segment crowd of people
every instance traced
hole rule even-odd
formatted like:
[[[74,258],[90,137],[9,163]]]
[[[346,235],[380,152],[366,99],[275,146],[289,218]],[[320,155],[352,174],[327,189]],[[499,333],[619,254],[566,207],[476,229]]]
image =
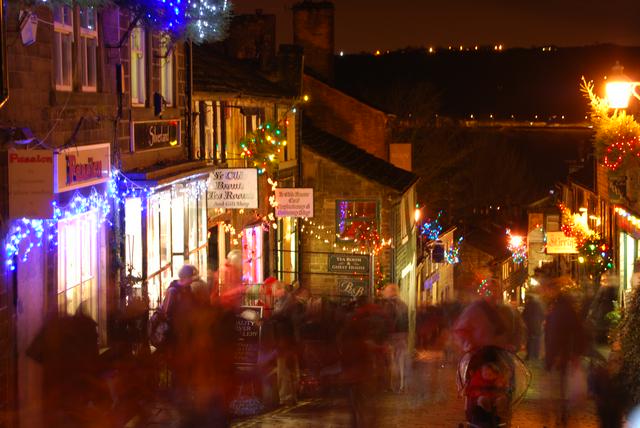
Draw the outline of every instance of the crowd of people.
[[[179,410],[184,427],[224,427],[230,424],[233,399],[237,401],[243,385],[267,405],[294,406],[302,396],[337,391],[347,393],[351,404],[353,427],[375,426],[376,409],[369,397],[382,391],[398,394],[407,391],[411,368],[409,310],[396,284],[386,284],[374,298],[365,296],[341,302],[313,295],[310,288],[301,283],[287,284],[269,277],[261,287],[260,305],[262,317],[246,319],[260,328],[259,354],[254,366],[248,370],[238,370],[236,358],[239,340],[237,321],[242,316],[243,290],[239,260],[231,253],[213,286],[202,279],[195,266],[185,265],[168,288],[158,310],[165,315],[168,327],[165,339],[155,352],[168,368],[171,399]],[[551,281],[541,287],[539,295],[528,295],[521,309],[490,298],[480,298],[464,306],[457,302],[419,308],[416,319],[415,342],[417,349],[433,348],[444,351],[444,358],[452,362],[465,353],[483,349],[483,364],[469,363],[471,374],[465,387],[475,414],[505,403],[506,396],[486,394],[487,384],[508,386],[511,380],[503,376],[502,362],[492,349],[507,350],[557,375],[564,395],[554,410],[561,423],[566,423],[574,378],[584,358],[592,353],[592,338],[578,301]],[[96,323],[80,311],[75,316],[56,316],[46,324],[29,349],[29,355],[45,368],[45,418],[48,426],[119,426],[123,421],[109,417],[95,418],[101,411],[108,415],[121,398],[115,380],[118,366],[98,353]],[[619,426],[622,409],[607,366],[600,364],[591,371],[591,390],[596,393],[599,415],[612,427]]]

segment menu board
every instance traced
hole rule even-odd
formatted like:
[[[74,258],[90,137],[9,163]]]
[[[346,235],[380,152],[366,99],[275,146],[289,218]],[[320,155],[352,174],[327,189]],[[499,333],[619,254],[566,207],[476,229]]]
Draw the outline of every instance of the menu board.
[[[262,318],[262,312],[263,308],[260,306],[241,306],[240,311],[236,317],[236,321],[235,325],[238,341],[235,358],[235,364],[240,366],[257,365],[259,360],[261,329],[260,322]]]

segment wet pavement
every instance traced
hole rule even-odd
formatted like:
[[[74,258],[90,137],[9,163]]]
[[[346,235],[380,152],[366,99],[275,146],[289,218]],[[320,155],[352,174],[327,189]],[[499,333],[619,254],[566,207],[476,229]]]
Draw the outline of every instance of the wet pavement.
[[[387,392],[371,394],[367,408],[373,415],[376,427],[457,427],[463,420],[463,401],[458,395],[456,387],[456,361],[446,362],[441,351],[422,352],[415,358],[406,392],[398,394]],[[351,426],[351,415],[348,397],[345,393],[337,393],[330,397],[303,399],[293,406],[280,408],[261,415],[234,421],[233,428],[251,428],[316,427],[339,428]],[[559,382],[542,368],[541,361],[529,364],[532,375],[532,382],[523,400],[514,410],[512,424],[513,428],[561,426],[556,417],[560,394]],[[572,405],[567,427],[575,428],[596,428],[598,424],[593,401],[586,399]],[[179,427],[177,413],[168,406],[157,405],[154,415],[147,423],[130,425],[159,428]]]

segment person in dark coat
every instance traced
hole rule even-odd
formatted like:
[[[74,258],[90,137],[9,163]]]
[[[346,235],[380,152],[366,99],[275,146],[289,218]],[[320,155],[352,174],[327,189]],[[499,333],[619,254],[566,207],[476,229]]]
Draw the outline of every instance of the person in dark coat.
[[[277,360],[277,379],[280,404],[285,405],[294,405],[297,401],[299,377],[298,343],[295,322],[299,317],[300,305],[293,294],[289,292],[284,284],[277,282],[274,287],[274,295],[275,299],[273,313],[271,317]]]
[[[540,344],[542,332],[542,326],[544,319],[544,312],[541,304],[536,298],[527,294],[522,317],[527,329],[526,360],[532,359],[535,360],[539,359]]]
[[[39,332],[27,350],[27,355],[43,366],[43,416],[44,426],[53,428],[98,427],[103,426],[97,416],[101,407],[109,400],[106,385],[100,377],[101,371],[99,360],[97,325],[93,319],[85,315],[80,310],[74,315],[55,315],[48,320]]]

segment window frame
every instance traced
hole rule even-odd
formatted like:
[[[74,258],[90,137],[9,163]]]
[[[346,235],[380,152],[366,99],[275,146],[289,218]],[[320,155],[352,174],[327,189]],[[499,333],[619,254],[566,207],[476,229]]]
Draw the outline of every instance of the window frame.
[[[349,243],[354,243],[354,240],[348,239],[342,239],[340,231],[340,204],[344,202],[351,203],[375,203],[375,217],[373,218],[363,216],[359,217],[351,217],[347,220],[346,218],[345,231],[347,226],[355,221],[360,221],[364,220],[365,222],[371,219],[375,224],[378,233],[380,233],[380,202],[376,199],[368,199],[365,198],[361,199],[337,199],[335,205],[335,227],[336,241],[344,244]]]
[[[147,56],[146,51],[147,45],[145,28],[141,26],[136,26],[131,32],[129,39],[129,47],[130,53],[129,57],[130,63],[130,87],[131,103],[132,107],[146,107],[148,97],[147,92],[146,76],[147,70]],[[134,46],[134,38],[137,35],[139,42],[139,46]],[[134,54],[139,55],[135,62],[136,65],[134,70]],[[136,84],[134,89],[134,74],[136,77]],[[139,99],[141,95],[143,98]]]
[[[88,6],[84,7],[79,7],[78,17],[79,29],[80,65],[81,69],[81,90],[84,92],[97,92],[98,80],[98,48],[99,44],[98,33],[98,23],[97,10],[93,7]],[[93,76],[94,84],[92,85],[88,84],[90,76],[89,77],[88,44],[90,40],[95,41],[93,64]],[[84,11],[88,11],[91,10],[93,17],[94,27],[93,29],[83,26],[82,19],[81,17]]]
[[[170,39],[168,35],[161,35],[160,42],[160,92],[167,106],[170,107],[174,105],[175,101],[175,65],[174,54],[175,52],[174,45],[170,43]]]
[[[53,41],[54,83],[56,90],[69,92],[73,90],[73,53],[75,40],[74,39],[75,34],[74,29],[74,7],[66,5],[56,5],[54,8],[53,17],[54,37]],[[69,61],[65,64],[63,60],[65,47],[64,40],[66,38],[70,39],[67,55]],[[58,76],[63,83],[66,69],[69,82],[68,84],[58,83]],[[61,18],[62,22],[57,19]],[[68,18],[70,22],[65,19]]]

